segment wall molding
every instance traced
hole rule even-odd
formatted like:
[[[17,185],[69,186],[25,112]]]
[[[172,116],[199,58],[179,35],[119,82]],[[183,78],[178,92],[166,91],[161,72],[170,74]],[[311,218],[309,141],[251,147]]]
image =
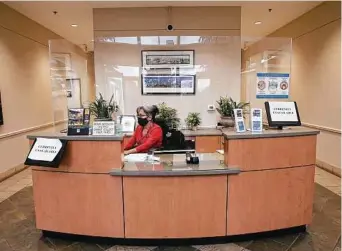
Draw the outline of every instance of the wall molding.
[[[328,163],[318,159],[316,159],[316,166],[326,171],[339,177],[341,177],[341,168],[334,166]]]
[[[338,129],[327,127],[314,124],[313,124],[302,122],[302,124],[303,126],[311,128],[320,130],[333,133],[338,134],[342,135],[341,134],[341,129]]]
[[[47,128],[50,127],[52,127],[59,124],[64,123],[68,120],[59,120],[61,121],[52,122],[36,126],[32,127],[26,128],[19,130],[8,133],[2,134],[0,134],[0,140],[3,139],[20,135],[24,134],[28,132],[34,131]]]
[[[17,166],[16,166],[4,171],[5,172],[0,172],[0,183],[5,180],[22,171],[27,168],[29,167],[27,166],[22,163]]]

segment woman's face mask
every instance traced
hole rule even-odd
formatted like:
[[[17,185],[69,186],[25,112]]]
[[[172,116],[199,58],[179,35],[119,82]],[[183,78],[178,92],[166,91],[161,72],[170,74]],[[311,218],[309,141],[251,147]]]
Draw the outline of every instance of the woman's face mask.
[[[147,118],[138,117],[138,123],[140,126],[144,126],[149,122]]]
[[[141,110],[138,115],[138,124],[141,126],[145,126],[150,120],[148,116]]]

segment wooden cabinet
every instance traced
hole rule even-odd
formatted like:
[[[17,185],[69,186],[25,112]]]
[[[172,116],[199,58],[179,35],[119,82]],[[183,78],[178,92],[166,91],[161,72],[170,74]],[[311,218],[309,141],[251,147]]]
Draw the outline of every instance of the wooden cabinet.
[[[196,136],[196,152],[201,153],[213,153],[217,151],[215,150],[223,149],[222,138],[222,136]]]
[[[278,169],[258,171],[243,172],[238,175],[228,175],[228,192],[227,225],[227,235],[233,235],[254,233],[268,231],[310,224],[312,219],[312,211],[314,188],[314,179],[315,165],[282,169]]]

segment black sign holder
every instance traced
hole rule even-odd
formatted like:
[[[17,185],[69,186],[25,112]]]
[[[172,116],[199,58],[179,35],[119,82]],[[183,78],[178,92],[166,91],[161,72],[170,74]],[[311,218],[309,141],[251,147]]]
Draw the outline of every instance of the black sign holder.
[[[277,127],[278,130],[282,130],[284,126],[301,126],[301,122],[298,110],[297,103],[295,102],[293,102],[295,107],[297,119],[296,121],[273,121],[272,118],[270,108],[268,100],[266,103],[265,101],[265,107],[268,121],[269,127]]]
[[[38,139],[35,139],[32,145],[24,163],[25,165],[32,166],[36,166],[47,167],[58,168],[60,164],[67,146],[67,140],[56,139],[59,140],[62,144],[62,146],[55,158],[50,162],[49,161],[33,160],[28,158],[37,140]]]

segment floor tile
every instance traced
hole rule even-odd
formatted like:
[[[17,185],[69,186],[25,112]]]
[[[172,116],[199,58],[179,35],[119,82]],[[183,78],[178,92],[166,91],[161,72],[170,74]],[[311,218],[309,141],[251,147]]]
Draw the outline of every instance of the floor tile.
[[[6,240],[4,239],[0,239],[0,250],[3,251],[13,251]]]
[[[212,245],[194,246],[197,250],[204,251],[248,251],[248,249],[246,249],[243,247],[233,243],[228,243],[230,244],[224,244]]]
[[[81,248],[82,251],[102,251],[103,249],[99,246],[97,244],[87,243],[81,243],[79,244],[78,244]]]
[[[87,244],[75,243],[65,248],[58,250],[65,251],[103,251],[97,245],[89,244]]]
[[[286,251],[288,248],[288,246],[274,241],[269,239],[264,239],[266,240],[254,240],[252,244],[248,246],[248,249],[251,251]]]
[[[162,249],[146,247],[128,246],[114,246],[110,248],[105,251],[150,251],[152,250],[157,251],[161,250],[166,251],[177,250],[182,251],[195,250],[193,249],[177,249],[179,247],[175,247],[176,249],[171,249],[165,248],[167,249]]]
[[[309,233],[304,233],[306,234],[301,234],[297,242],[291,247],[290,251],[329,251],[334,249],[335,244],[331,243],[329,243],[327,239],[323,236],[318,235]]]
[[[0,200],[2,201],[8,198],[14,194],[16,192],[1,192],[0,190]]]
[[[289,246],[293,244],[299,237],[300,234],[299,233],[295,233],[293,234],[289,234],[277,237],[275,237],[269,238],[272,240],[281,244],[286,245],[284,246]]]
[[[334,250],[335,251],[341,251],[341,236],[338,241]]]
[[[16,193],[12,196],[9,199],[11,203],[15,206],[17,210],[24,214],[27,218],[29,218],[33,219],[34,217],[34,207],[33,198],[32,196],[33,192],[32,187],[25,187],[25,188],[20,191],[21,192]]]
[[[97,244],[101,249],[101,250],[105,251],[109,249],[113,246],[115,245],[112,245],[100,243],[101,244]]]
[[[26,219],[25,215],[16,209],[14,205],[7,199],[0,203],[0,233],[4,234],[3,233],[10,230],[13,225],[22,221]]]
[[[59,250],[63,250],[68,247],[74,245],[78,243],[78,242],[71,241],[69,240],[65,240],[57,238],[46,238],[51,244],[52,242],[52,246],[56,249]]]

